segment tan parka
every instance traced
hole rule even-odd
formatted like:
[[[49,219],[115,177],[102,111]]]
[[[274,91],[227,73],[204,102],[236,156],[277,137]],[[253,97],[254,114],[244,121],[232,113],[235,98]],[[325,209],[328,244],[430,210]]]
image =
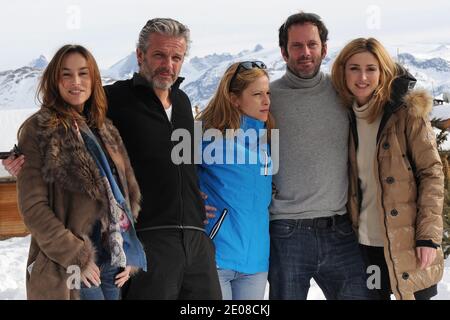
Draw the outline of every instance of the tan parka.
[[[108,214],[107,196],[97,166],[78,137],[75,128],[65,129],[63,125],[49,126],[52,117],[52,111],[43,108],[25,122],[19,136],[19,147],[25,156],[26,161],[18,176],[17,184],[19,209],[23,217],[25,224],[31,233],[31,242],[27,266],[26,279],[27,299],[79,299],[79,292],[76,288],[76,278],[86,265],[95,259],[95,250],[89,238],[94,222]],[[106,120],[105,125],[99,129],[99,135],[116,167],[118,176],[126,199],[135,219],[140,209],[140,191],[124,146],[118,132],[109,120]]]
[[[415,247],[424,243],[440,246],[442,240],[443,226],[442,216],[444,192],[444,178],[441,161],[436,146],[435,136],[427,116],[433,106],[430,95],[424,91],[416,90],[404,94],[407,88],[402,92],[401,86],[405,79],[399,78],[393,90],[398,90],[397,95],[385,108],[376,142],[375,177],[378,177],[378,206],[384,232],[384,253],[388,268],[391,287],[396,299],[414,299],[414,292],[427,288],[439,282],[443,274],[443,253],[441,248],[437,247],[437,256],[432,265],[424,270],[420,270]],[[357,144],[357,135],[354,114],[350,111],[352,120],[349,147],[349,171],[350,177],[348,206],[354,229],[358,229],[361,194],[358,182],[358,172],[356,156]]]

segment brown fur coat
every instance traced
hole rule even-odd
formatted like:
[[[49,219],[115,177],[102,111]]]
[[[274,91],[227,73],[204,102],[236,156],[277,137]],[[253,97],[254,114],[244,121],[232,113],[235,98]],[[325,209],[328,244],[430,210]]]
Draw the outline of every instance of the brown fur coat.
[[[96,256],[89,236],[94,222],[108,214],[107,198],[97,166],[82,142],[78,137],[75,128],[65,128],[61,125],[48,126],[53,113],[49,109],[43,108],[25,122],[19,136],[19,147],[25,156],[26,161],[18,177],[17,183],[19,208],[25,223],[32,236],[27,266],[33,263],[31,271],[26,274],[27,299],[73,299],[78,297],[78,290],[70,290],[66,282],[71,274],[66,272],[70,266],[78,266],[81,270]],[[141,194],[125,148],[117,130],[108,119],[98,133],[117,169],[119,179],[124,191],[124,195],[135,218],[137,218],[140,207]]]

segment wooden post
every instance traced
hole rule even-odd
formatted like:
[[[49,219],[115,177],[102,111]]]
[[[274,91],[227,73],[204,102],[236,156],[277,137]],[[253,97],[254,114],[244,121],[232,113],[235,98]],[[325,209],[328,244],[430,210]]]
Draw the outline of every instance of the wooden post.
[[[27,235],[29,233],[23,222],[22,218],[19,212],[17,204],[17,200],[16,183],[13,181],[5,182],[0,180],[0,239],[3,239],[11,237]]]

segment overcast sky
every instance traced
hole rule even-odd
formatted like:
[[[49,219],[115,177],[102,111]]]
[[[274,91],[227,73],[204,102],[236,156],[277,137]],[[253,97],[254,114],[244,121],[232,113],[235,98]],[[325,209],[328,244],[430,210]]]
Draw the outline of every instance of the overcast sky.
[[[126,0],[17,0],[15,1],[2,1],[0,8],[0,71],[23,66],[41,54],[50,58],[60,46],[66,43],[79,43],[88,47],[93,53],[101,68],[107,68],[133,51],[139,31],[148,19],[156,17],[172,17],[188,25],[191,29],[192,43],[190,57],[225,52],[235,53],[245,49],[251,49],[258,43],[266,47],[277,47],[277,29],[289,15],[301,10],[320,14],[330,31],[330,47],[339,46],[358,36],[375,36],[386,44],[407,43],[450,43],[450,0],[353,0],[349,1],[291,0],[158,0]]]

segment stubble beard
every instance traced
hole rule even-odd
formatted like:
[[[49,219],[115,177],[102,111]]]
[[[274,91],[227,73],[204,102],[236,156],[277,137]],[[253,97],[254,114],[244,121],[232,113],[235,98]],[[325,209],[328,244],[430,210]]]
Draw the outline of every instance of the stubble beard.
[[[153,73],[148,67],[148,66],[145,61],[141,64],[139,73],[142,75],[153,88],[163,90],[169,90],[175,81],[174,80],[170,81],[159,81],[155,76],[160,70],[156,69]]]
[[[320,57],[320,60],[316,61],[313,60],[314,65],[314,69],[312,72],[308,73],[303,72],[299,69],[297,68],[293,68],[293,67],[288,65],[289,69],[297,76],[300,78],[305,79],[309,79],[313,78],[319,73],[323,58],[322,60]]]

